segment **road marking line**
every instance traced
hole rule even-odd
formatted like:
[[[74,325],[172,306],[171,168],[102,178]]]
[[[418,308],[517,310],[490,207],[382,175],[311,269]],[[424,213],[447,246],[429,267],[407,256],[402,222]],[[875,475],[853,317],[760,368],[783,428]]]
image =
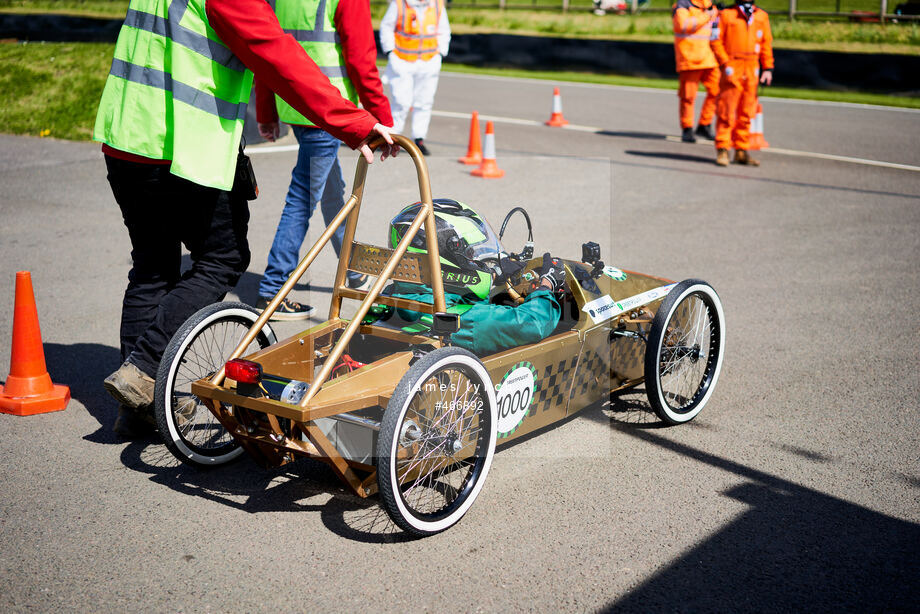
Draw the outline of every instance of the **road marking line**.
[[[590,83],[560,79],[556,80],[533,78],[490,75],[477,75],[468,73],[454,72],[444,69],[441,73],[442,77],[447,76],[486,80],[516,80],[533,83],[565,83],[566,87],[601,88],[607,88],[646,93],[650,92],[670,95],[674,94],[676,87],[672,88],[653,86],[634,86],[610,84]],[[916,108],[849,102],[775,97],[767,95],[759,98],[772,102],[818,106],[832,106],[858,109],[896,111],[910,113],[920,113],[920,109]]]
[[[289,145],[256,145],[245,147],[245,153],[249,154],[264,153],[271,153],[282,152],[297,151],[299,148],[299,144],[293,144]]]
[[[809,152],[779,148],[771,146],[761,151],[772,153],[796,157],[803,157],[836,161],[857,164],[918,172],[920,172],[920,167],[910,165],[837,155],[814,152]],[[681,138],[676,136],[667,136],[666,140],[670,142],[682,143]],[[707,143],[700,143],[706,146]]]
[[[918,166],[815,152],[810,152],[771,147],[764,150],[768,153],[797,157],[813,158],[855,164],[916,172],[920,172],[920,166]],[[540,121],[509,117],[489,115],[480,115],[480,120],[506,124],[534,127],[543,127],[544,123]],[[260,145],[246,148],[246,153],[269,153],[297,151],[300,145],[292,144],[290,145]],[[455,119],[470,119],[471,113],[432,110],[431,114],[434,116]],[[589,133],[599,133],[606,130],[600,127],[571,124],[561,127],[566,130]],[[678,143],[682,142],[678,136],[665,136],[666,141]]]
[[[804,157],[895,169],[920,172],[920,167],[911,165],[829,154],[783,149],[770,146],[765,152],[797,157]],[[488,115],[480,115],[481,120],[520,125],[535,126],[544,126],[543,122],[523,119]],[[569,123],[561,129],[591,133],[602,133],[605,129],[599,127],[573,124]],[[432,115],[443,117],[462,119],[469,119],[471,114],[433,110]],[[675,136],[666,136],[665,140],[672,142],[682,142],[680,138]]]

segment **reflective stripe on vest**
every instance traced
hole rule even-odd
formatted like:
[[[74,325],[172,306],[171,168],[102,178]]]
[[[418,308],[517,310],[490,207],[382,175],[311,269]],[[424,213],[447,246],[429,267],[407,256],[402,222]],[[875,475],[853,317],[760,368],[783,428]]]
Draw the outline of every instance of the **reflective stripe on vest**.
[[[426,61],[435,57],[438,53],[437,32],[441,14],[444,9],[442,0],[430,0],[424,10],[421,21],[417,10],[407,4],[407,0],[397,0],[397,21],[394,33],[394,51],[397,56],[406,61],[413,62],[419,59]]]
[[[170,172],[201,185],[227,190],[233,186],[237,153],[253,76],[241,62],[219,39],[208,25],[203,0],[131,0],[116,46],[111,69],[105,85],[96,119],[93,138],[119,150],[149,158],[171,160]]]
[[[339,0],[275,0],[271,2],[283,30],[294,37],[318,66],[323,74],[327,76],[332,84],[338,88],[343,97],[357,105],[358,97],[354,87],[347,75],[340,37],[334,28],[334,20]],[[314,124],[276,94],[276,103],[279,119],[285,123],[312,126]]]

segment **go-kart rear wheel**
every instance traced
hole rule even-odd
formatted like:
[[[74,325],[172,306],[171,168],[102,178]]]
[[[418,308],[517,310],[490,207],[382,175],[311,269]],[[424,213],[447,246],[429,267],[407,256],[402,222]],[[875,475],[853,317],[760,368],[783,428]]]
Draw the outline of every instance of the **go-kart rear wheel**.
[[[397,525],[411,534],[425,536],[440,532],[456,524],[468,510],[480,492],[492,462],[496,441],[496,407],[494,389],[486,369],[473,354],[463,349],[450,347],[436,349],[418,360],[400,380],[384,414],[377,445],[378,468],[377,481],[383,508]]]
[[[669,292],[656,312],[649,334],[645,357],[645,387],[650,404],[660,418],[671,425],[690,421],[702,410],[712,394],[721,369],[725,345],[723,309],[719,297],[709,284],[701,280],[690,279],[680,282]]]
[[[191,316],[173,336],[162,357],[156,379],[154,409],[159,431],[167,448],[182,462],[201,467],[212,467],[229,462],[240,456],[243,450],[206,406],[190,392],[192,382],[211,375],[219,370],[245,334],[261,313],[246,304],[235,302],[222,302],[208,305]],[[249,347],[243,352],[243,356],[276,342],[276,337],[267,323]]]

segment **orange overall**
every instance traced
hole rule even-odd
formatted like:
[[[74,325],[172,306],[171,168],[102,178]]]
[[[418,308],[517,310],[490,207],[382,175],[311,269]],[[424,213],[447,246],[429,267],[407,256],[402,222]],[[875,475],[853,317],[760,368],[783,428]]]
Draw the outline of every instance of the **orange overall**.
[[[685,129],[693,126],[694,103],[699,83],[702,82],[707,93],[699,118],[699,125],[710,125],[716,108],[716,100],[719,90],[719,76],[718,63],[710,46],[710,41],[712,34],[712,16],[714,11],[710,0],[678,0],[673,9],[673,25],[676,68],[679,75],[679,111],[681,128]]]
[[[722,70],[722,77],[717,105],[718,120],[715,143],[716,149],[748,150],[750,123],[755,111],[760,70],[772,70],[774,66],[771,29],[767,13],[754,6],[750,18],[746,18],[738,5],[721,10],[719,17],[719,37],[712,40],[712,48]]]

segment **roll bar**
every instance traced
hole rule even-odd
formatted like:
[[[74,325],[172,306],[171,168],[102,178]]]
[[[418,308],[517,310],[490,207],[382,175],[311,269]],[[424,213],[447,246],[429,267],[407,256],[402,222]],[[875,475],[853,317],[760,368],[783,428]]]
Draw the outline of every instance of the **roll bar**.
[[[227,360],[238,359],[278,308],[282,301],[299,281],[341,224],[345,222],[343,243],[335,278],[329,314],[330,321],[339,318],[343,298],[348,298],[344,293],[364,295],[355,315],[331,350],[324,364],[299,405],[305,408],[327,380],[335,364],[358,329],[362,321],[399,265],[408,247],[420,228],[424,223],[427,248],[427,264],[433,295],[433,305],[429,307],[434,313],[446,311],[435,218],[428,168],[424,158],[415,143],[405,136],[393,134],[392,139],[410,155],[415,164],[422,206],[406,232],[387,260],[371,288],[365,292],[348,289],[345,285],[346,272],[355,246],[354,237],[364,191],[368,165],[363,156],[359,156],[351,195],[345,204],[297,266],[288,279],[245,335]],[[219,387],[226,377],[222,367],[209,381]],[[381,135],[369,143],[372,152],[386,142]],[[382,252],[390,253],[388,249],[381,248]]]

